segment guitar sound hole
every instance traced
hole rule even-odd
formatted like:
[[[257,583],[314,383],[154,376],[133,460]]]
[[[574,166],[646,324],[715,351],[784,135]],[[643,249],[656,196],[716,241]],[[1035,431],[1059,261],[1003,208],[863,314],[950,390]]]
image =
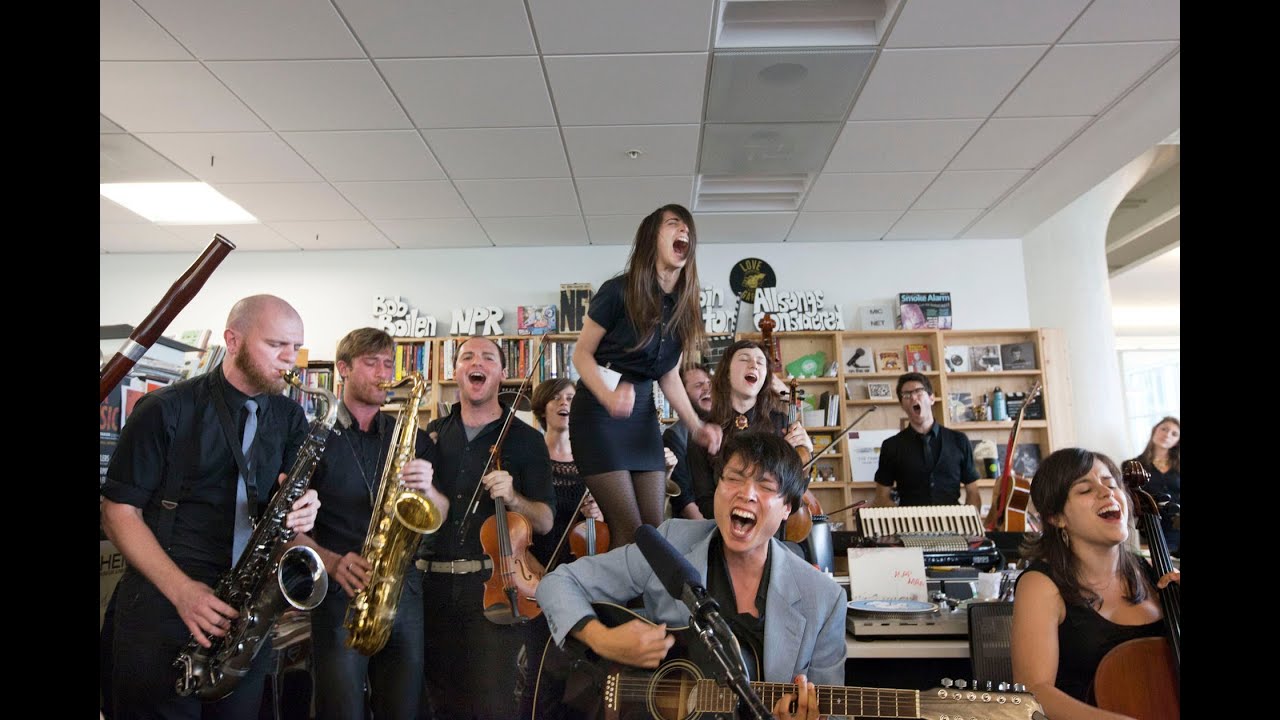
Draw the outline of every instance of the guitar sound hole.
[[[663,720],[684,720],[694,715],[697,711],[697,682],[702,676],[694,664],[684,660],[668,661],[654,673],[649,679],[648,704],[649,716]]]

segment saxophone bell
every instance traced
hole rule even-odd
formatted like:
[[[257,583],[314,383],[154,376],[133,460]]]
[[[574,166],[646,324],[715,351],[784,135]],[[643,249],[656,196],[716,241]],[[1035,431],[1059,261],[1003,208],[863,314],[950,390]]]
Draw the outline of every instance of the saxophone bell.
[[[300,610],[311,610],[318,606],[326,596],[329,582],[323,562],[317,552],[309,546],[298,545],[287,549],[280,558],[277,570],[277,580],[283,598],[294,608]]]

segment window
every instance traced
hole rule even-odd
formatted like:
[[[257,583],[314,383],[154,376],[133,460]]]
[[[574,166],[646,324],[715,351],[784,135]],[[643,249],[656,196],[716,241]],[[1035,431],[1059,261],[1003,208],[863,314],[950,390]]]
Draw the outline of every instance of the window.
[[[1130,456],[1136,456],[1145,448],[1152,428],[1164,416],[1180,417],[1180,351],[1176,349],[1166,350],[1135,350],[1120,350],[1120,364],[1128,424]]]

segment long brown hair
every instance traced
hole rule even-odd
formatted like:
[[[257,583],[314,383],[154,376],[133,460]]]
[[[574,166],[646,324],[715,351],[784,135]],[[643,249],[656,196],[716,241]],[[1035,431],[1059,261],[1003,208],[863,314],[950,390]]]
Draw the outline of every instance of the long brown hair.
[[[1153,426],[1146,446],[1139,459],[1143,464],[1152,467],[1155,453],[1154,433],[1159,426],[1166,423],[1172,423],[1178,428],[1179,432],[1178,442],[1168,451],[1170,466],[1170,471],[1180,473],[1180,447],[1181,443],[1180,432],[1180,423],[1177,417],[1166,416]]]
[[[636,329],[638,340],[635,350],[649,343],[662,317],[662,291],[657,278],[658,236],[665,213],[669,211],[681,219],[689,227],[689,246],[686,263],[682,270],[675,287],[676,304],[669,329],[670,334],[678,339],[687,362],[692,362],[695,351],[701,349],[704,342],[704,331],[700,309],[700,288],[696,265],[697,236],[693,218],[689,210],[678,204],[668,204],[659,208],[643,219],[636,231],[631,253],[624,271],[624,301],[629,319]]]
[[[770,422],[773,412],[785,412],[785,404],[772,386],[772,375],[774,371],[768,350],[758,342],[753,340],[739,340],[728,347],[720,359],[712,380],[712,407],[710,420],[725,427],[737,413],[731,403],[732,390],[729,370],[734,354],[745,349],[756,349],[761,351],[765,358],[765,376],[762,388],[758,393],[750,414],[756,419],[751,425],[761,422]]]
[[[1052,453],[1040,464],[1031,484],[1031,500],[1043,518],[1044,530],[1039,536],[1029,534],[1021,549],[1023,556],[1030,560],[1041,559],[1048,564],[1050,577],[1056,585],[1065,603],[1099,607],[1102,597],[1080,584],[1076,569],[1076,560],[1062,531],[1048,520],[1062,513],[1074,482],[1092,471],[1095,460],[1100,460],[1119,482],[1122,477],[1121,471],[1108,455],[1079,448],[1065,448]],[[1124,597],[1132,604],[1141,603],[1148,596],[1146,584],[1142,579],[1141,560],[1132,552],[1122,546],[1119,571],[1127,589]],[[1132,504],[1130,500],[1124,521],[1128,523],[1132,517]]]

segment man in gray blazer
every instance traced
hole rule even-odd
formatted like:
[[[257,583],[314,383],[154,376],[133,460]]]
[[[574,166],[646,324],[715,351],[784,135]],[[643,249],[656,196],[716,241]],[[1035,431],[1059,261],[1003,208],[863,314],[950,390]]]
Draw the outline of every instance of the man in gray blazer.
[[[778,529],[799,502],[807,486],[795,449],[774,434],[750,432],[727,439],[721,453],[727,458],[714,498],[714,521],[671,519],[656,528],[703,578],[709,595],[718,601],[724,619],[738,639],[750,666],[762,666],[763,675],[752,680],[795,684],[803,688],[794,711],[788,711],[795,694],[786,694],[773,710],[778,718],[817,718],[816,685],[844,685],[846,595],[841,587],[774,539]],[[676,640],[665,628],[689,626],[689,608],[668,593],[638,547],[633,544],[561,565],[542,579],[536,594],[555,641],[562,646],[569,635],[605,659],[642,668],[657,668]],[[643,613],[652,623],[637,618],[610,628],[598,619],[592,603],[624,604],[637,596],[643,597]]]

